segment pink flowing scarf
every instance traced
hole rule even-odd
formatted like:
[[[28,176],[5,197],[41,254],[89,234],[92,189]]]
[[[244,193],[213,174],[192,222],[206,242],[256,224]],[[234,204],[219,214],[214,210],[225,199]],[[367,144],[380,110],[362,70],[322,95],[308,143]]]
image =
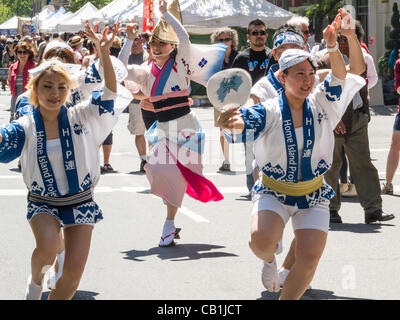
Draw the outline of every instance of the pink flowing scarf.
[[[174,156],[170,151],[167,146],[168,153],[173,157],[176,162],[178,168],[184,177],[188,184],[186,192],[189,196],[204,203],[211,201],[220,201],[225,197],[221,194],[212,182],[206,178],[196,173],[182,165]]]

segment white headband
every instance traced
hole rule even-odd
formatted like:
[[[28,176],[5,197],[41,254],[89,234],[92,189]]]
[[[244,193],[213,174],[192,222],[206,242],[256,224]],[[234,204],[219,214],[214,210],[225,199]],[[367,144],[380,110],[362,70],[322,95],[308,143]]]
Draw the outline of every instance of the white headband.
[[[43,56],[50,50],[54,48],[61,47],[61,48],[65,48],[72,52],[74,52],[73,50],[67,43],[55,40],[53,41],[52,41],[47,44],[43,53]]]
[[[315,68],[317,68],[316,56],[315,55],[304,50],[296,49],[287,49],[281,56],[279,60],[279,68],[283,71],[287,69],[308,59]]]
[[[29,72],[32,76],[33,77],[35,77],[45,70],[47,69],[53,65],[60,65],[64,66],[67,71],[69,75],[71,75],[81,70],[81,65],[75,64],[62,63],[62,62],[56,59],[50,59],[52,60],[47,60],[45,61],[37,67],[33,69],[30,69]]]
[[[289,31],[280,34],[276,36],[274,40],[273,49],[275,49],[282,45],[287,44],[293,44],[297,45],[302,48],[304,47],[304,38],[300,35],[296,33]]]

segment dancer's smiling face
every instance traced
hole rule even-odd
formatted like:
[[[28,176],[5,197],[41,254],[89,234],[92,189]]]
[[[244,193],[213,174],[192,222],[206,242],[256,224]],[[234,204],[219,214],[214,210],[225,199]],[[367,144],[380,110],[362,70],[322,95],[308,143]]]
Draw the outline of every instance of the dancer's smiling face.
[[[37,95],[39,104],[43,110],[54,111],[60,108],[64,105],[69,95],[70,91],[68,80],[61,75],[57,73],[50,71],[41,76],[37,83]]]
[[[286,93],[296,97],[304,99],[308,97],[312,90],[314,86],[315,80],[315,70],[308,59],[302,62],[295,65],[280,73],[280,78],[281,82],[285,89]]]
[[[152,38],[149,44],[150,44],[150,49],[152,54],[156,60],[167,57],[175,48],[175,44],[166,43],[154,38]]]

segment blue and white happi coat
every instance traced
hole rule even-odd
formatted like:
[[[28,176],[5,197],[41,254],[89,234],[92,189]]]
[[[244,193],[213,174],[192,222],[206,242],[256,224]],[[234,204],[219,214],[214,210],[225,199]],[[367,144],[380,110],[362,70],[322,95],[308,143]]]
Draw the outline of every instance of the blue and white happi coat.
[[[338,79],[330,74],[318,85],[304,102],[303,111],[303,123],[304,149],[299,153],[296,135],[290,111],[283,90],[277,97],[265,100],[261,103],[249,108],[241,108],[240,110],[245,122],[245,128],[242,134],[233,135],[226,131],[225,136],[228,142],[233,143],[255,140],[254,150],[256,162],[265,175],[275,180],[296,183],[300,181],[308,181],[322,175],[331,167],[334,147],[334,136],[333,131],[340,120],[352,98],[365,84],[365,79],[348,73],[345,80]],[[254,186],[253,190],[255,194],[265,193],[274,196],[283,204],[296,206],[301,209],[312,207],[323,201],[331,199],[335,194],[332,188],[326,183],[318,190],[306,196],[297,197],[280,194],[268,188],[259,179]]]
[[[71,195],[88,190],[96,185],[100,177],[99,154],[99,147],[109,134],[116,123],[120,114],[130,103],[132,96],[126,88],[119,86],[116,94],[105,87],[97,91],[93,91],[90,98],[85,100],[71,108],[61,107],[58,123],[63,156],[63,164],[68,181],[69,191],[66,195]],[[21,162],[22,172],[24,181],[29,191],[35,194],[48,197],[59,197],[64,195],[59,192],[52,167],[47,154],[46,141],[46,135],[39,107],[32,112],[5,126],[0,127],[2,138],[0,145],[0,162],[7,163],[19,157]]]

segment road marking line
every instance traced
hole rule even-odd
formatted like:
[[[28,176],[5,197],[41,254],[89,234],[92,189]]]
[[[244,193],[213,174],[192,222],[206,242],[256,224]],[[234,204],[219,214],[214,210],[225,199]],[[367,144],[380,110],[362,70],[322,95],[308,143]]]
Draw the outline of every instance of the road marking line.
[[[185,215],[186,216],[190,218],[196,222],[202,222],[207,223],[211,222],[198,214],[182,206],[178,211]]]

